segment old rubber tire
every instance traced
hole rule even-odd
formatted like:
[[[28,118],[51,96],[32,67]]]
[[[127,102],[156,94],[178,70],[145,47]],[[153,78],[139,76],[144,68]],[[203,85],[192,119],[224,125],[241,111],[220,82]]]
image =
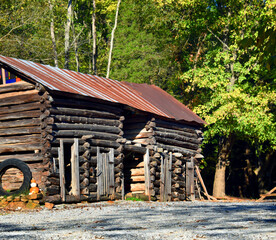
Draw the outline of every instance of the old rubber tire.
[[[32,174],[27,164],[24,162],[20,160],[16,159],[7,159],[0,163],[0,195],[7,195],[5,196],[20,194],[25,192],[29,190],[30,186],[30,182],[32,177]],[[20,188],[14,191],[10,192],[7,191],[3,189],[2,184],[2,177],[9,168],[14,168],[18,169],[22,172],[24,177],[23,182]]]

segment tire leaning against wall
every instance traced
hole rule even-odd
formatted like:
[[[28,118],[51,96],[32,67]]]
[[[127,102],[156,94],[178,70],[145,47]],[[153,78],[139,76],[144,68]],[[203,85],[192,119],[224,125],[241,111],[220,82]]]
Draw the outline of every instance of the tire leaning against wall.
[[[5,196],[20,194],[25,192],[29,190],[32,177],[32,173],[31,173],[30,169],[26,163],[18,159],[12,159],[7,159],[0,163],[0,196],[3,195],[1,196],[7,195]],[[2,186],[2,178],[6,171],[11,168],[15,168],[18,169],[22,172],[24,177],[23,182],[20,188],[15,191],[9,192],[4,190]]]

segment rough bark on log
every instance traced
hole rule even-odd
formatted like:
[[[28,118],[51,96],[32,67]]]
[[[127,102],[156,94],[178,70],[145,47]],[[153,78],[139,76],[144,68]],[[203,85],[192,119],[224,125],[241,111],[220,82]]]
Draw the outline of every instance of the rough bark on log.
[[[5,128],[23,127],[35,126],[39,126],[41,122],[39,118],[34,118],[36,119],[26,119],[13,121],[5,122],[0,122],[0,129]]]
[[[16,152],[31,151],[40,150],[41,148],[41,144],[36,142],[32,142],[34,143],[24,144],[12,144],[0,145],[0,153]]]
[[[171,139],[181,141],[193,143],[198,145],[199,144],[202,142],[198,140],[198,138],[185,137],[185,136],[174,133],[163,132],[159,131],[155,131],[155,136],[161,137],[167,139]]]
[[[199,144],[189,143],[191,142],[180,141],[168,138],[158,137],[160,136],[155,136],[156,141],[160,143],[163,143],[167,145],[177,146],[186,148],[194,150],[197,150],[199,146],[197,145]]]
[[[114,141],[105,140],[99,139],[88,139],[90,140],[86,140],[89,145],[92,146],[108,147],[117,149],[118,148],[121,146],[120,144]]]
[[[146,152],[146,148],[144,147],[140,147],[132,145],[124,145],[124,150],[127,151],[138,153],[145,154]]]
[[[41,135],[39,134],[31,134],[33,135],[28,135],[14,136],[6,137],[8,136],[2,137],[0,137],[0,144],[8,144],[23,143],[36,142],[40,142],[41,140]]]
[[[32,102],[36,102],[40,100],[40,96],[39,96],[37,91],[35,90],[30,90],[32,91],[22,92],[17,92],[12,94],[12,96],[8,93],[9,94],[4,94],[0,95],[0,106],[14,105],[26,103]]]
[[[123,133],[121,129],[117,127],[100,125],[90,124],[79,124],[61,123],[56,123],[51,127],[56,130],[84,130],[100,132],[104,132],[118,134],[122,134]]]
[[[33,102],[31,103],[22,104],[18,105],[14,105],[6,107],[1,107],[0,110],[0,114],[5,114],[26,111],[34,110],[38,110],[41,109],[41,104],[38,102]]]
[[[159,119],[155,119],[156,125],[156,126],[160,127],[164,127],[165,128],[177,130],[190,132],[191,133],[195,133],[195,130],[198,128],[191,126],[187,125],[173,122],[169,122],[164,120]]]
[[[161,148],[166,149],[169,151],[174,152],[178,152],[183,154],[187,156],[194,156],[197,152],[193,150],[188,149],[179,147],[171,146],[158,143],[157,146]]]
[[[57,107],[55,108],[51,108],[49,109],[51,114],[56,115],[71,115],[76,116],[93,117],[97,117],[114,119],[118,119],[121,117],[117,115],[109,112],[92,110],[81,109],[65,108],[61,107]]]
[[[55,122],[61,122],[74,123],[93,124],[99,124],[109,126],[113,126],[122,128],[122,122],[119,120],[115,120],[98,118],[80,117],[76,116],[60,115],[56,115],[52,117],[54,118]]]
[[[11,84],[1,85],[0,88],[0,94],[5,93],[11,92],[15,92],[27,90],[31,90],[35,89],[35,86],[32,84],[28,83],[24,81],[20,81],[20,82],[13,83]]]
[[[158,127],[158,126],[154,128],[154,131],[158,131],[162,133],[167,133],[176,134],[181,136],[188,137],[196,139],[198,138],[198,135],[195,133],[185,132],[187,131],[175,130],[166,128]]]
[[[43,156],[40,154],[14,154],[10,155],[1,155],[0,158],[0,162],[10,158],[16,158],[22,161],[27,162],[38,162],[43,160]]]
[[[41,111],[39,110],[34,110],[32,111],[27,111],[15,113],[1,114],[0,116],[0,120],[2,121],[17,119],[35,118],[36,118],[40,117],[41,113]]]

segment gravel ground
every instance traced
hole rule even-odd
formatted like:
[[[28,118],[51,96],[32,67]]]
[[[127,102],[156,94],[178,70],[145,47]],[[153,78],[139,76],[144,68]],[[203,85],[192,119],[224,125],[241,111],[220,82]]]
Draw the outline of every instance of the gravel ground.
[[[58,205],[55,209],[49,210],[44,208],[40,211],[24,212],[19,211],[6,213],[0,211],[0,239],[102,239],[140,239],[236,239],[276,239],[276,202],[264,203],[245,202],[241,203],[209,202],[175,202],[171,203],[118,201],[113,203],[96,203],[69,205]]]

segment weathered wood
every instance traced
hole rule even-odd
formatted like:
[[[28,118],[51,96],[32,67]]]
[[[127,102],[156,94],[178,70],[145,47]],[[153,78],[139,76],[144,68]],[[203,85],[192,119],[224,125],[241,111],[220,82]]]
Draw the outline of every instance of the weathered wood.
[[[177,146],[190,149],[195,150],[197,150],[199,146],[197,145],[199,144],[189,143],[191,142],[180,141],[168,138],[158,137],[160,136],[155,136],[156,141],[160,143],[163,143],[167,145]]]
[[[179,130],[171,129],[160,127],[158,127],[158,126],[154,128],[155,133],[157,131],[161,133],[165,133],[176,134],[182,136],[191,138],[196,139],[198,138],[198,135],[196,133],[192,133],[184,131]]]
[[[155,138],[141,138],[139,139],[134,139],[133,142],[135,143],[139,143],[145,145],[155,145],[156,143]]]
[[[16,152],[33,151],[37,150],[41,150],[41,144],[36,142],[31,142],[28,144],[10,144],[0,145],[0,153]]]
[[[149,149],[147,149],[145,155],[143,157],[144,166],[145,184],[145,194],[149,196],[149,202],[151,199],[150,182],[150,173],[149,160],[150,162],[149,155]]]
[[[90,139],[86,140],[87,142],[88,143],[92,146],[108,147],[112,148],[116,148],[116,149],[120,147],[120,144],[114,141],[107,140],[97,139]]]
[[[100,153],[100,149],[101,148],[97,147],[97,176],[96,174],[97,178],[97,200],[100,200],[100,196],[103,194],[103,180],[102,175],[103,175],[102,158],[102,154]]]
[[[144,193],[145,189],[145,183],[136,183],[134,184],[130,184],[130,191],[132,192],[139,191],[143,191]]]
[[[138,123],[134,124],[124,124],[124,130],[126,133],[130,130],[136,129],[135,130],[139,129],[141,130],[145,128],[146,130],[150,130],[149,129],[154,127],[156,125],[153,123],[148,124],[144,123],[146,124],[142,123]]]
[[[131,176],[130,178],[131,182],[145,182],[145,176]]]
[[[51,127],[56,130],[84,130],[100,132],[104,132],[117,134],[121,134],[123,133],[121,129],[117,127],[100,125],[92,124],[79,124],[61,123],[56,123]]]
[[[186,193],[187,197],[191,200],[195,200],[194,187],[194,163],[192,158],[192,161],[186,163]]]
[[[64,145],[63,140],[60,140],[59,154],[58,159],[59,157],[59,171],[60,187],[60,193],[61,199],[64,203],[66,200],[65,183],[65,174],[64,157]]]
[[[174,133],[163,132],[159,131],[155,131],[154,133],[156,137],[158,136],[160,138],[176,140],[184,142],[187,142],[192,143],[197,145],[201,143],[202,142],[197,139],[199,138],[194,138],[188,137]],[[155,139],[158,140],[158,138]]]
[[[10,84],[4,85],[0,85],[0,94],[4,93],[13,92],[21,91],[26,90],[30,90],[35,89],[35,86],[32,84],[28,83],[24,81],[19,81],[21,82],[18,82]]]
[[[124,148],[125,151],[128,151],[138,153],[144,154],[146,153],[146,149],[145,147],[141,147],[132,145],[125,145]]]
[[[109,112],[92,110],[82,109],[65,108],[61,107],[57,107],[55,108],[51,108],[49,109],[51,114],[55,115],[71,115],[75,116],[94,117],[107,118],[114,119],[118,119],[121,117],[117,115]]]
[[[78,130],[61,130],[59,131],[54,131],[52,134],[53,136],[58,137],[81,137],[86,135],[90,135],[97,139],[112,140],[116,141],[119,137],[118,135],[110,133],[105,133],[92,131]]]
[[[80,184],[79,175],[80,177],[79,170],[79,150],[78,152],[79,147],[79,143],[77,138],[74,138],[74,143],[71,148],[71,172],[72,178],[71,182],[72,188],[72,195],[77,196],[75,197],[80,197]]]
[[[41,122],[40,119],[36,118],[34,119],[27,119],[12,121],[4,122],[0,122],[0,129],[6,128],[23,127],[35,126],[39,126]]]
[[[56,123],[57,122],[76,123],[91,124],[98,124],[102,125],[118,127],[122,128],[122,123],[120,120],[116,120],[99,118],[80,117],[78,116],[59,115],[58,115],[53,116],[53,117]]]
[[[17,119],[35,118],[37,117],[37,118],[41,115],[41,111],[39,110],[34,110],[30,111],[27,111],[15,113],[1,114],[0,116],[0,120],[3,121]]]
[[[117,115],[121,115],[123,110],[120,108],[114,107],[107,104],[103,104],[94,102],[85,101],[78,99],[72,99],[68,98],[64,99],[62,98],[58,98],[54,97],[52,101],[52,103],[54,106],[58,106],[65,107],[63,106],[83,108],[87,109],[91,108],[94,110],[104,110],[113,113]]]
[[[22,143],[39,142],[41,141],[41,138],[40,134],[33,134],[31,135],[26,135],[16,136],[12,136],[6,137],[8,136],[3,137],[0,137],[0,144],[9,144]]]
[[[40,127],[28,127],[20,128],[22,127],[18,127],[16,128],[10,128],[4,129],[0,129],[0,136],[18,135],[29,134],[31,134],[40,133],[41,131]]]
[[[5,114],[25,111],[41,109],[41,103],[37,102],[31,102],[33,103],[28,103],[24,104],[14,105],[3,107],[0,108],[0,114]]]
[[[145,172],[145,169],[143,168],[136,168],[138,169],[133,169],[129,170],[131,171],[131,176],[144,176]]]
[[[12,93],[2,94],[0,96],[0,106],[14,105],[19,104],[33,102],[39,101],[40,100],[40,96],[39,96],[37,91],[35,90],[30,90],[32,91],[20,92],[14,92],[11,94]]]
[[[157,143],[157,146],[160,148],[167,149],[169,151],[174,152],[178,152],[183,154],[187,156],[193,156],[197,154],[197,152],[193,150],[188,149],[180,147],[166,145],[164,144]]]
[[[198,128],[191,126],[179,123],[172,122],[163,120],[157,118],[156,120],[155,118],[156,126],[165,128],[177,130],[184,131],[192,133],[195,133],[195,130]]]
[[[112,194],[114,198],[115,193],[115,189],[114,185],[115,187],[114,171],[114,150],[115,149],[111,148],[109,154],[108,152],[109,156],[109,194]]]
[[[209,195],[206,187],[200,173],[198,166],[195,166],[195,170],[198,177],[200,181],[201,185],[202,186],[206,196],[207,196],[208,200],[211,200],[210,195]]]
[[[17,154],[5,155],[1,155],[0,158],[0,162],[1,162],[7,159],[12,158],[16,158],[22,161],[27,162],[38,162],[43,160],[43,156],[40,154],[34,154],[36,153],[31,154],[27,153],[29,154]]]

